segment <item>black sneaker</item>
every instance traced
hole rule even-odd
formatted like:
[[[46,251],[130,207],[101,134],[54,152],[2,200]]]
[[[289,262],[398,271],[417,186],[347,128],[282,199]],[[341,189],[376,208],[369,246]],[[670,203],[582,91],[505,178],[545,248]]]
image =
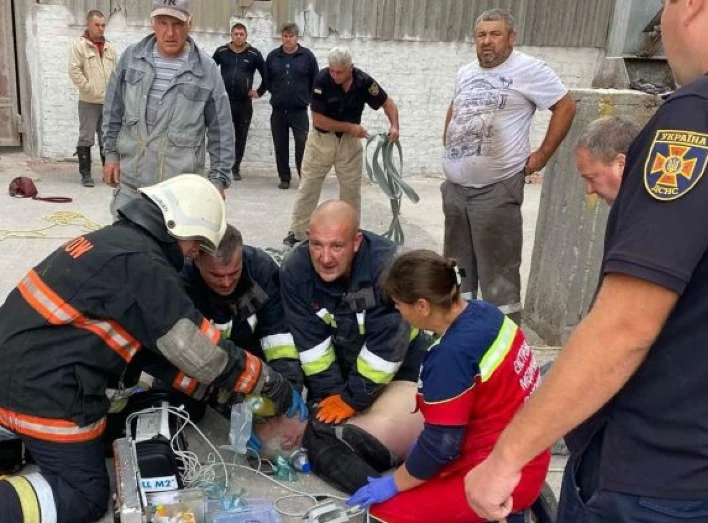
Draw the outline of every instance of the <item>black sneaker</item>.
[[[279,189],[283,189],[285,190],[290,188],[290,182],[288,181],[281,181],[278,186]]]
[[[88,175],[82,175],[81,182],[84,187],[94,187],[94,181],[90,174]]]
[[[232,172],[232,177],[234,181],[238,181],[242,180],[242,177],[239,172]]]
[[[292,249],[299,241],[296,238],[294,233],[290,230],[287,235],[283,240],[283,244],[288,247]]]

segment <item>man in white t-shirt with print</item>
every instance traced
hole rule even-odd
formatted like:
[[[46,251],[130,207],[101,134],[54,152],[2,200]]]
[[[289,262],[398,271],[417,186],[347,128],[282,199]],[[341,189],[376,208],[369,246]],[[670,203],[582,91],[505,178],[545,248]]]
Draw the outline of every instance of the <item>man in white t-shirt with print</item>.
[[[520,272],[522,241],[522,207],[525,177],[543,168],[567,134],[575,113],[575,103],[555,73],[542,61],[513,49],[516,36],[513,17],[506,10],[494,9],[482,13],[476,22],[475,37],[478,60],[459,69],[456,80],[454,97],[448,109],[443,140],[445,148],[443,167],[446,180],[441,187],[445,220],[444,256],[455,258],[464,270],[462,291],[470,297],[477,297],[478,287],[485,300],[495,304],[516,323],[521,322]],[[537,150],[530,152],[530,128],[536,108],[552,110],[552,116],[543,142]]]

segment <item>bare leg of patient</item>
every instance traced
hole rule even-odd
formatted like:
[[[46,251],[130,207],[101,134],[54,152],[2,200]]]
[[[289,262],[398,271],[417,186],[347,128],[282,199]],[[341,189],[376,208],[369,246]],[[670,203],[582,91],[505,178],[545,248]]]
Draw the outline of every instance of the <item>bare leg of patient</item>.
[[[396,381],[389,384],[370,408],[346,422],[358,427],[373,436],[397,458],[403,460],[407,452],[423,429],[423,419],[420,412],[415,412],[415,397],[417,386],[414,382]],[[287,451],[300,447],[307,423],[298,419],[282,416],[254,426],[256,434],[262,442],[265,455],[274,454],[280,449]]]

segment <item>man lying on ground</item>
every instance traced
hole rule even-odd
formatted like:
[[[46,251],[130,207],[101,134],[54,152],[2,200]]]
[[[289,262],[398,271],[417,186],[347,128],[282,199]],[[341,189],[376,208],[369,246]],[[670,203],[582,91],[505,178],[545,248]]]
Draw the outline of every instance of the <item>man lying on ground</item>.
[[[307,449],[311,467],[314,473],[333,486],[347,493],[352,493],[367,483],[368,476],[378,476],[401,463],[423,428],[423,418],[415,408],[416,383],[407,381],[394,381],[387,386],[371,407],[351,418],[343,424],[336,425],[319,422],[314,417],[304,422],[297,417],[282,416],[254,424],[254,432],[261,444],[260,455],[265,458],[273,459],[278,455],[288,456],[301,447]]]

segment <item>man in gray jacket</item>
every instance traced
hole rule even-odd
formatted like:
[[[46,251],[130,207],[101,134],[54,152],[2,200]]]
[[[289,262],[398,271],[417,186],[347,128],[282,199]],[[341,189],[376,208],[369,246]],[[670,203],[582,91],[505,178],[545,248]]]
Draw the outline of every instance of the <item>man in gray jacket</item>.
[[[192,21],[188,0],[153,0],[152,21],[153,33],[124,51],[107,89],[103,115],[103,126],[106,161],[103,172],[104,182],[116,188],[111,208],[113,214],[128,201],[138,197],[137,189],[183,173],[203,173],[205,165],[205,132],[210,160],[209,178],[222,194],[231,182],[231,170],[234,160],[234,133],[228,97],[219,70],[211,58],[200,50],[189,36]]]

